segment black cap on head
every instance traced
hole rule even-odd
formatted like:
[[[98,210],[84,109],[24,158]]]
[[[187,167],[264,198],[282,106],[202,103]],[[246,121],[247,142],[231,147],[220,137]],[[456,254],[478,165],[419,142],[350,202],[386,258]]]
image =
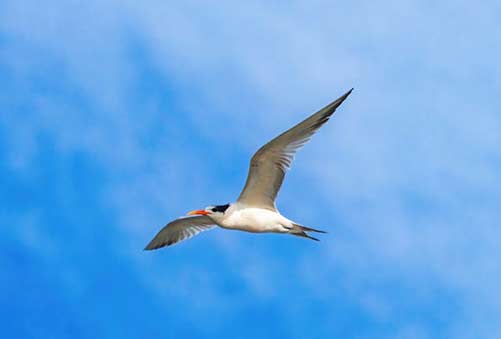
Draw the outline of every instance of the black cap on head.
[[[219,205],[215,206],[212,208],[212,212],[219,212],[223,213],[229,208],[230,204],[226,204],[224,205]]]

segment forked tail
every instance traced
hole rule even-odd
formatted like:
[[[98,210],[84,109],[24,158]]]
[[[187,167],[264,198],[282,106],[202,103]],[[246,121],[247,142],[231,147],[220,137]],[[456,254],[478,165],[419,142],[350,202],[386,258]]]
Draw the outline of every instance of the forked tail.
[[[313,240],[318,241],[320,240],[314,237],[313,237],[306,233],[307,232],[327,233],[327,232],[320,230],[303,226],[298,224],[293,224],[293,226],[291,230],[290,229],[290,234],[301,237],[307,238]]]

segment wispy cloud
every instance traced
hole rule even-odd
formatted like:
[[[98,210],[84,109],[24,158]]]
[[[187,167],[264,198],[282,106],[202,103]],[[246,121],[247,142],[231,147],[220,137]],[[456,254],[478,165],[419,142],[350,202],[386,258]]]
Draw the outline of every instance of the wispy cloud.
[[[322,1],[287,4],[243,3],[153,2],[45,2],[43,11],[35,3],[7,1],[2,4],[0,31],[2,48],[0,59],[6,80],[0,98],[3,113],[0,122],[11,170],[29,176],[41,151],[40,139],[49,138],[60,157],[83,153],[103,170],[106,180],[98,198],[101,205],[110,209],[118,239],[109,239],[115,252],[137,264],[136,273],[164,300],[186,301],[197,314],[206,313],[208,303],[225,315],[235,311],[244,313],[253,298],[276,303],[274,319],[283,323],[302,319],[295,290],[319,304],[305,307],[307,312],[324,311],[322,333],[338,331],[332,321],[345,311],[368,326],[362,337],[373,331],[385,337],[473,336],[473,330],[487,337],[500,331],[494,320],[501,314],[501,271],[494,263],[499,259],[496,222],[498,214],[500,175],[499,131],[501,123],[498,113],[501,69],[496,65],[500,39],[495,33],[499,17],[495,1],[472,7],[465,2],[424,3],[413,1],[380,4],[364,1],[343,5]],[[200,254],[192,244],[182,245],[188,254],[184,262],[176,252],[177,263],[162,256],[147,256],[134,252],[160,225],[188,209],[234,198],[244,179],[248,158],[259,145],[353,86],[356,91],[325,129],[300,154],[279,198],[281,210],[308,225],[330,227],[331,234],[316,248],[295,240],[232,234],[204,234],[205,248],[230,257],[220,265],[233,272],[223,279],[196,261]],[[166,260],[177,275],[154,270]],[[246,286],[232,293],[223,282]],[[329,307],[332,303],[345,304],[347,308]],[[338,330],[346,337],[356,332]],[[467,318],[474,330],[464,328]],[[203,239],[193,239],[198,247]]]

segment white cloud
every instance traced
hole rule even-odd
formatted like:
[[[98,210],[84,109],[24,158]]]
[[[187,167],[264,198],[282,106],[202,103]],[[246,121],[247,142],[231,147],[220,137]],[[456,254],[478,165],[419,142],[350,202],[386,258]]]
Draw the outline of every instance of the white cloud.
[[[497,250],[496,205],[499,201],[499,132],[501,121],[497,113],[500,71],[495,57],[500,38],[494,34],[499,19],[489,2],[479,6],[449,2],[432,5],[413,1],[380,4],[364,1],[349,5],[338,5],[323,1],[305,4],[296,2],[286,6],[257,3],[183,3],[95,2],[47,3],[45,12],[22,2],[5,2],[0,30],[16,40],[17,52],[2,57],[26,83],[48,59],[61,65],[63,80],[82,90],[82,97],[94,107],[78,110],[51,96],[40,95],[34,102],[33,121],[11,135],[12,149],[21,149],[28,159],[36,146],[30,138],[38,128],[52,135],[63,152],[82,150],[96,156],[109,170],[128,172],[111,185],[104,198],[121,214],[134,246],[155,227],[139,229],[145,224],[153,225],[162,212],[184,213],[186,201],[201,205],[215,187],[218,198],[228,196],[237,179],[218,189],[225,181],[214,177],[213,169],[202,166],[200,156],[187,154],[171,136],[180,128],[199,133],[198,138],[212,148],[236,147],[237,153],[251,152],[261,143],[353,86],[356,90],[325,129],[299,155],[292,178],[285,182],[282,210],[310,222],[327,224],[318,216],[317,201],[301,200],[303,195],[292,183],[307,181],[328,216],[344,223],[320,246],[326,259],[324,272],[313,272],[307,267],[320,253],[304,246],[296,273],[305,279],[303,284],[326,298],[337,294],[323,281],[342,268],[342,287],[357,286],[353,296],[366,286],[363,281],[371,276],[379,284],[395,279],[428,295],[435,286],[458,293],[462,314],[475,319],[475,326],[483,331],[486,327],[474,314],[501,315],[500,269],[491,263],[500,258]],[[139,77],[130,52],[129,38],[140,40],[162,76],[174,82],[189,118],[181,123],[163,107],[153,105],[140,114],[126,105]],[[271,273],[263,258],[255,256],[237,262],[243,277],[256,295],[272,295],[264,281]],[[369,294],[361,296],[358,302],[370,311],[389,318],[400,309]],[[159,123],[165,124],[166,136],[157,140],[159,147],[145,147],[140,139]],[[427,337],[425,325],[404,323],[395,336]],[[229,253],[248,248],[243,243],[237,246],[223,238],[212,242]],[[215,289],[210,274],[196,287],[208,295]],[[30,161],[13,152],[13,164],[21,167]],[[19,117],[11,113],[3,122],[14,126]],[[459,320],[452,320],[450,332],[463,327]],[[42,62],[33,62],[32,53],[43,53]],[[215,150],[210,161],[227,158]],[[173,284],[188,282],[188,273]],[[93,108],[106,114],[92,116]],[[233,166],[241,171],[247,164]]]

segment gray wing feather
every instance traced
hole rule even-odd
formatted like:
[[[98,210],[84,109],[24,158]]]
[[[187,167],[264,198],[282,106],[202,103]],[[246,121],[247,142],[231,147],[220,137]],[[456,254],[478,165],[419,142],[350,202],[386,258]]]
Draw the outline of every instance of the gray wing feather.
[[[163,228],[158,233],[145,248],[145,250],[154,250],[165,246],[169,246],[190,238],[201,232],[214,227],[214,223],[208,216],[196,216],[192,217],[183,217],[175,220],[169,223]]]
[[[335,111],[350,94],[352,89],[333,102],[323,108],[295,126],[275,138],[260,148],[251,159],[249,171],[246,183],[239,197],[238,201],[244,204],[257,207],[275,210],[275,200],[284,179],[286,171],[290,168],[296,151],[305,145],[322,125],[326,123]]]

